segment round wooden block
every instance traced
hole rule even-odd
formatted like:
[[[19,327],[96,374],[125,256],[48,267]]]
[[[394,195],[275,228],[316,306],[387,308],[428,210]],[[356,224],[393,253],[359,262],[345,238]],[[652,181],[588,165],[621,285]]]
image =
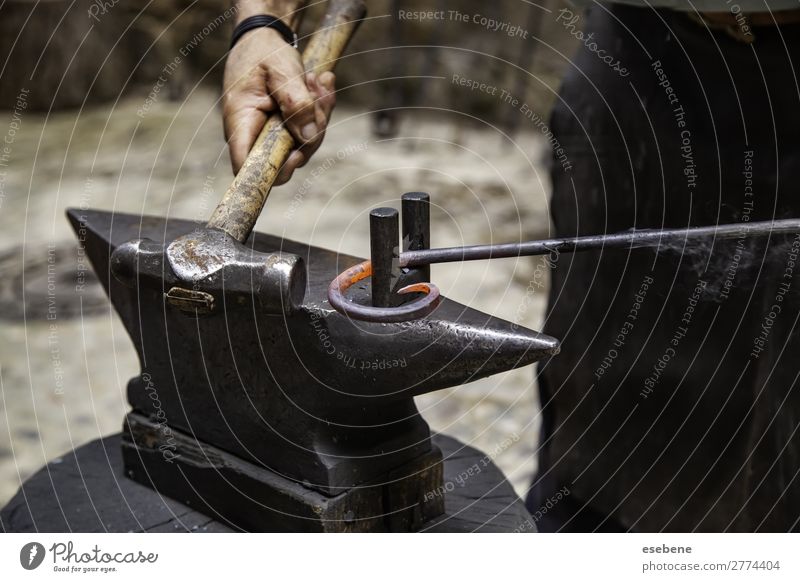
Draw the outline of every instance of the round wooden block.
[[[124,477],[119,435],[113,435],[87,444],[51,463],[31,477],[0,512],[0,531],[11,532],[229,532],[234,530],[210,517]],[[422,531],[449,532],[535,532],[531,516],[502,473],[483,453],[450,437],[436,434],[432,440],[441,450],[445,459],[444,476],[445,514],[427,524]]]

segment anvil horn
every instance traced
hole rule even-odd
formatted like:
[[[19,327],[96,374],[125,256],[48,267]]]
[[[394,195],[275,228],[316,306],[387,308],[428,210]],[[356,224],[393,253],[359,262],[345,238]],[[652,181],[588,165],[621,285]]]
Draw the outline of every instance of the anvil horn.
[[[245,244],[259,254],[284,253],[303,258],[309,278],[303,303],[288,315],[267,315],[239,286],[227,295],[223,276],[218,282],[221,304],[210,313],[191,315],[168,301],[169,284],[124,285],[110,273],[113,252],[132,239],[148,239],[163,246],[198,227],[191,221],[93,211],[69,210],[69,218],[113,304],[135,344],[143,372],[129,383],[129,402],[140,413],[153,415],[152,392],[156,391],[166,423],[204,441],[324,491],[356,485],[412,458],[429,446],[429,427],[417,414],[412,396],[464,383],[535,362],[558,351],[558,341],[444,298],[436,310],[424,319],[394,324],[365,323],[351,320],[332,309],[327,300],[327,286],[340,270],[363,260],[256,232]],[[368,282],[355,291],[369,297]]]

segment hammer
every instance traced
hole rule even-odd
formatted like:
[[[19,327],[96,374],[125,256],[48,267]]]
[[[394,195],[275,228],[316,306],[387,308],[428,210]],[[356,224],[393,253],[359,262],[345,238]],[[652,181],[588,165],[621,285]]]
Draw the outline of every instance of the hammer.
[[[172,241],[167,247],[148,239],[136,239],[119,246],[111,255],[111,269],[116,278],[127,285],[166,289],[165,300],[170,306],[193,315],[207,314],[217,309],[224,290],[226,300],[258,303],[262,313],[270,315],[290,314],[302,303],[306,288],[306,268],[300,256],[282,252],[262,253],[243,245],[251,233],[281,168],[296,145],[293,137],[284,126],[282,117],[276,113],[269,118],[238,173],[205,226]],[[366,13],[363,0],[330,0],[327,12],[303,53],[305,72],[319,74],[332,70]]]

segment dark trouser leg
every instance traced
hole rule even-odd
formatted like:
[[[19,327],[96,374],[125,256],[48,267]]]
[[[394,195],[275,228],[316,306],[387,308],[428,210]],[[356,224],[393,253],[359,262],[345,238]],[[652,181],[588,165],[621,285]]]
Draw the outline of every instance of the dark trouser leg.
[[[793,262],[794,236],[770,240],[708,241],[708,245],[630,251],[609,251],[560,257],[554,272],[545,332],[563,340],[562,354],[540,365],[542,404],[545,420],[539,472],[528,503],[532,512],[560,486],[572,492],[550,529],[599,529],[741,531],[797,529],[800,516],[800,450],[797,327],[800,286],[800,265],[785,276]],[[550,124],[572,167],[554,162],[552,214],[558,236],[618,231],[630,228],[680,227],[800,215],[800,117],[795,113],[800,102],[790,62],[800,62],[798,27],[757,30],[754,45],[739,43],[723,33],[708,32],[677,12],[615,6],[611,13],[594,9],[575,24],[627,70],[615,72],[597,53],[583,47],[564,85]]]

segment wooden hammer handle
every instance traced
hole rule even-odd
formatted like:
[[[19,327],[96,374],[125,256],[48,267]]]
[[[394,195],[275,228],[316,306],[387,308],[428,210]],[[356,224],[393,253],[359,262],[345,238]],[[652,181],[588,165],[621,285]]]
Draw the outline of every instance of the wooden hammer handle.
[[[260,214],[279,171],[295,146],[295,140],[288,130],[284,128],[280,114],[273,114],[268,120],[249,153],[242,167],[212,214],[206,227],[221,230],[243,243],[251,232]],[[330,0],[328,9],[319,28],[313,35],[303,53],[303,61],[306,72],[313,72],[318,75],[326,71],[331,71],[366,13],[366,9],[363,0]]]

